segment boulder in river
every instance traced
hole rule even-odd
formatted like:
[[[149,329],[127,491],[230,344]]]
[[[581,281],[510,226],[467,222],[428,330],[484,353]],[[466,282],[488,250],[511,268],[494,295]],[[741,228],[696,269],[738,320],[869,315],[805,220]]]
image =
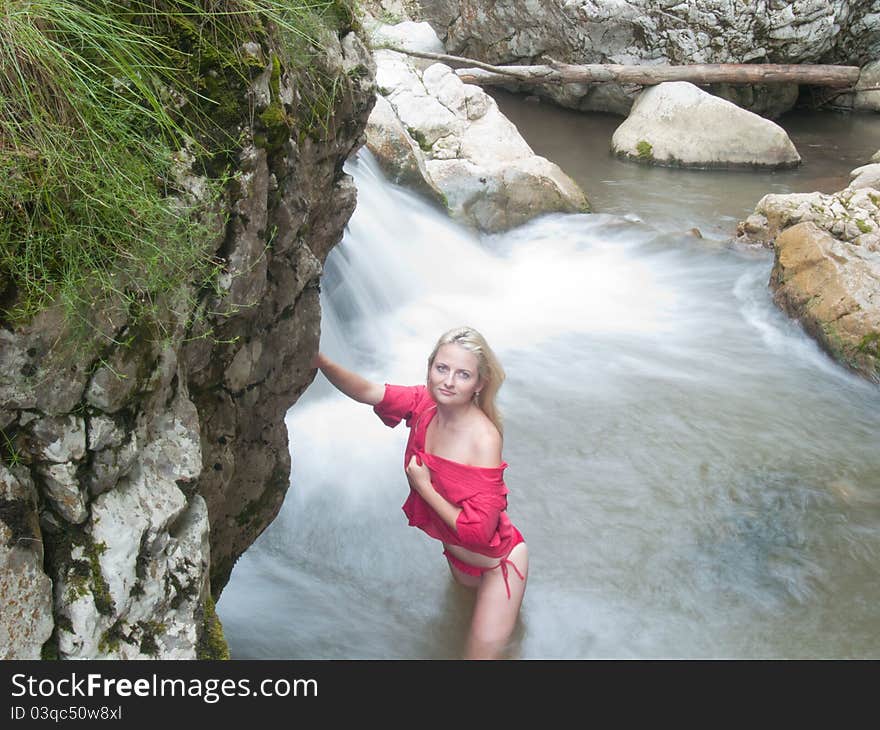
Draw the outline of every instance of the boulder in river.
[[[836,239],[814,222],[801,222],[785,230],[777,237],[775,246],[776,258],[770,281],[775,301],[791,316],[799,320],[807,331],[836,359],[874,382],[880,382],[880,252],[848,244]]]
[[[848,188],[874,188],[880,191],[880,162],[875,162],[856,168],[850,172],[851,179]]]
[[[880,111],[880,61],[873,61],[863,67],[858,82],[852,95],[852,108],[860,111]]]
[[[552,212],[588,212],[590,208],[585,194],[557,165],[535,154],[512,124],[499,110],[494,100],[479,87],[463,83],[449,66],[437,63],[424,67],[405,55],[388,50],[376,50],[377,80],[380,96],[367,126],[367,144],[391,178],[430,191],[454,217],[485,232],[502,231],[521,224],[540,214]]]
[[[801,322],[806,330],[835,358],[872,381],[880,382],[880,189],[855,184],[875,174],[880,165],[874,164],[852,170],[853,182],[845,189],[830,195],[817,192],[782,195],[770,194],[760,199],[755,212],[738,226],[739,240],[775,247],[776,260],[770,281],[775,300],[787,313]]]
[[[671,166],[712,168],[754,167],[769,168],[785,168],[799,164],[800,156],[785,131],[773,122],[738,107],[730,102],[716,97],[687,82],[667,82],[645,89],[637,100],[627,120],[617,128],[612,138],[612,149],[618,155],[648,164]]]
[[[819,192],[788,194],[767,194],[759,201],[753,214],[738,226],[740,240],[772,247],[780,233],[787,228],[803,222],[813,223],[840,241],[861,247],[868,251],[876,253],[880,252],[880,191],[870,187],[850,187],[830,195]]]

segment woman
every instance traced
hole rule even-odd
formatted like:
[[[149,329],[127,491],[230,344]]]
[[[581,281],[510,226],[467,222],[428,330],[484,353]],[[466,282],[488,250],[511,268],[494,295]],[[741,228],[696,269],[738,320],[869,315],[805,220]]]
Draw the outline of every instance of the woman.
[[[500,658],[513,630],[520,609],[528,573],[528,551],[522,536],[506,517],[507,493],[503,480],[501,421],[494,400],[505,376],[501,366],[481,334],[466,326],[442,334],[429,359],[426,386],[377,385],[347,370],[318,353],[313,363],[337,389],[357,401],[371,405],[383,422],[392,427],[405,419],[410,433],[404,457],[405,472],[412,491],[402,507],[411,524],[442,542],[453,577],[460,583],[476,589],[476,601],[465,650],[466,658]]]

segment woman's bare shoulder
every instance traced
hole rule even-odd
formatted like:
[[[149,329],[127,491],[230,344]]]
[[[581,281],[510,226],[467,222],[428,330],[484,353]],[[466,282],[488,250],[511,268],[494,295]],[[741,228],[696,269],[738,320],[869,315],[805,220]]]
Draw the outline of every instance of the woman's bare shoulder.
[[[471,462],[473,466],[486,467],[498,467],[502,462],[502,448],[503,440],[501,435],[496,427],[489,418],[482,414],[482,418],[477,421],[474,426]]]

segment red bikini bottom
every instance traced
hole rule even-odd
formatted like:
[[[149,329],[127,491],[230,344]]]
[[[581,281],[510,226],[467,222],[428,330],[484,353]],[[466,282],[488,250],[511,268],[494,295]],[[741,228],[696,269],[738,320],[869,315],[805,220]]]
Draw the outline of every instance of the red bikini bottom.
[[[485,567],[479,566],[474,566],[465,562],[445,549],[443,553],[452,565],[465,574],[477,577],[481,577],[484,572],[500,567],[501,569],[507,592],[508,599],[510,599],[511,595],[508,579],[508,573],[507,564],[512,566],[518,577],[524,582],[525,578],[520,572],[514,563],[506,558],[501,558],[497,565]]]

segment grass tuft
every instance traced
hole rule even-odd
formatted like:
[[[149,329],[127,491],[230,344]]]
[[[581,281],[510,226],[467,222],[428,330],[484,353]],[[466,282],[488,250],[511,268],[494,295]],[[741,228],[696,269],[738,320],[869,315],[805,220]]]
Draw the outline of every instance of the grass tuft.
[[[244,92],[248,83],[266,67],[262,56],[270,37],[282,37],[292,68],[305,74],[301,116],[314,130],[326,129],[337,82],[310,68],[324,34],[351,26],[353,15],[348,2],[313,0],[133,0],[123,3],[100,0],[0,0],[0,325],[24,323],[49,306],[62,306],[69,319],[87,322],[90,309],[111,307],[123,310],[130,319],[154,311],[153,302],[184,285],[210,286],[220,263],[211,258],[225,221],[210,211],[219,209],[244,124],[261,125]],[[194,173],[208,179],[199,196],[188,194],[181,182],[181,149],[190,150]]]

